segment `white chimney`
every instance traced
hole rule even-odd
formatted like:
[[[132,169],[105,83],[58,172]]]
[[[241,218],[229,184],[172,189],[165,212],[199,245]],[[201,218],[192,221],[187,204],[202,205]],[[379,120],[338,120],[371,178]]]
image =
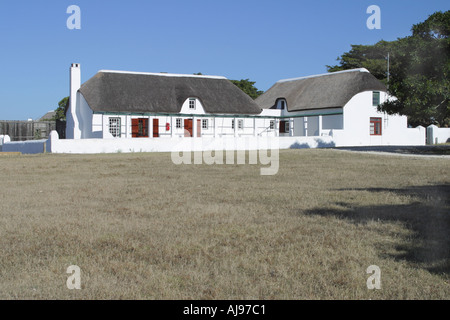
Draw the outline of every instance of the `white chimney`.
[[[70,93],[69,108],[66,114],[66,139],[81,139],[81,132],[79,124],[79,112],[78,108],[79,104],[78,97],[78,91],[81,86],[81,73],[80,64],[76,63],[73,63],[70,68]]]

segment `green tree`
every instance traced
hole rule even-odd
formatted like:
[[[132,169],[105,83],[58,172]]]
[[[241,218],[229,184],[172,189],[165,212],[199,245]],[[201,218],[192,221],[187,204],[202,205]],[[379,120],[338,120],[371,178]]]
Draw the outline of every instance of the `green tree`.
[[[69,99],[69,97],[64,97],[58,104],[58,108],[56,109],[56,113],[52,120],[58,120],[65,121],[66,119],[65,113],[66,107],[68,103]]]
[[[373,75],[388,85],[388,92],[398,100],[383,103],[378,109],[389,114],[400,114],[408,116],[409,123],[414,126],[419,125],[427,126],[431,124],[436,124],[442,127],[450,125],[450,44],[449,40],[450,26],[450,11],[433,13],[427,20],[412,27],[412,35],[389,42],[381,41],[373,45],[352,45],[352,49],[338,58],[339,65],[333,66],[326,66],[329,72],[363,67],[368,69]],[[387,64],[386,57],[389,52],[389,83],[387,79]]]
[[[232,80],[230,81],[242,90],[242,91],[248,95],[253,99],[255,99],[262,94],[264,92],[259,90],[254,86],[255,82],[249,81],[249,79],[242,79],[240,80]]]

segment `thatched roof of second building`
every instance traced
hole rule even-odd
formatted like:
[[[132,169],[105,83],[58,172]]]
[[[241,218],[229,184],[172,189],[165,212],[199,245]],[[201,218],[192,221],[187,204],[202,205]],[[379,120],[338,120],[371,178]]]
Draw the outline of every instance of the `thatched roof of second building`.
[[[112,71],[99,71],[96,75],[84,83],[79,90],[94,112],[152,113],[179,113],[184,101],[189,98],[197,98],[201,101],[206,113],[216,114],[259,114],[262,110],[253,100],[230,81],[223,77],[207,76],[147,73]]]
[[[298,111],[339,107],[343,107],[352,97],[358,93],[366,91],[386,91],[385,85],[369,73],[366,68],[356,69],[294,79],[281,80],[274,84],[269,90],[255,100],[263,110],[271,108],[276,104],[277,100],[282,98],[286,100],[288,111]]]

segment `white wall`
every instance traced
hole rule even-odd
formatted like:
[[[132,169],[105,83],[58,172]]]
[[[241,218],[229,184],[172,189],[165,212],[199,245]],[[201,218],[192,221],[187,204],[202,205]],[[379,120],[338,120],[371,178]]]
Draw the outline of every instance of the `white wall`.
[[[407,128],[397,135],[391,137],[383,144],[372,144],[375,145],[387,145],[406,146],[410,146],[425,145],[425,135],[426,131],[424,127],[419,126],[415,128]],[[369,146],[362,144],[358,144],[358,140],[354,136],[352,133],[345,130],[334,130],[334,129],[330,131],[330,135],[335,143],[336,147],[349,146]]]
[[[79,127],[79,122],[80,122],[78,110],[79,104],[78,98],[79,96],[78,90],[81,85],[81,70],[79,64],[72,64],[70,68],[70,94],[69,107],[66,116],[66,139],[81,139],[81,131]]]
[[[322,130],[341,129],[343,129],[343,115],[330,115],[326,116],[322,116]]]
[[[8,142],[3,144],[1,150],[3,152],[20,152],[24,154],[35,154],[42,153],[46,152],[46,144],[47,140],[43,139],[45,140],[36,140],[20,141]]]
[[[181,109],[180,113],[189,114],[205,114],[204,108],[201,102],[198,98],[194,97],[190,97],[190,98],[186,99],[183,104]],[[191,98],[196,99],[195,100],[195,109],[190,109],[189,106],[189,102]]]
[[[440,128],[435,125],[431,125],[427,127],[427,144],[436,144],[450,142],[450,128]]]
[[[381,145],[425,145],[424,130],[407,128],[407,116],[391,115],[377,111],[377,107],[372,105],[372,91],[367,91],[355,95],[344,107],[344,123],[343,130],[332,130],[333,136],[337,139],[336,143],[342,146],[358,146]],[[382,118],[382,135],[370,135],[370,117]],[[380,103],[383,103],[388,97],[387,93],[380,91]]]
[[[301,148],[333,147],[334,145],[332,137],[258,137],[252,136],[238,137],[226,136],[219,138],[208,137],[196,138],[179,138],[155,139],[81,139],[59,139],[56,131],[52,131],[47,142],[47,152],[58,153],[74,153],[83,154],[106,153],[158,152],[216,150],[257,150],[266,146],[275,146],[280,149]]]

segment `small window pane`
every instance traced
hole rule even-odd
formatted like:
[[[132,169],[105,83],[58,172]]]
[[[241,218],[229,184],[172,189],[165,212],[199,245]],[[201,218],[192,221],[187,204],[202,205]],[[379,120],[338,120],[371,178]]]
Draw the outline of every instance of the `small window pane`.
[[[382,119],[380,118],[370,118],[370,135],[381,135],[382,133]]]
[[[378,92],[374,91],[373,94],[373,106],[378,106],[380,103],[380,92]]]
[[[196,105],[196,100],[194,99],[189,99],[189,109],[195,109]]]
[[[109,118],[109,131],[113,137],[120,137],[121,135],[121,118],[119,117],[113,117]]]

